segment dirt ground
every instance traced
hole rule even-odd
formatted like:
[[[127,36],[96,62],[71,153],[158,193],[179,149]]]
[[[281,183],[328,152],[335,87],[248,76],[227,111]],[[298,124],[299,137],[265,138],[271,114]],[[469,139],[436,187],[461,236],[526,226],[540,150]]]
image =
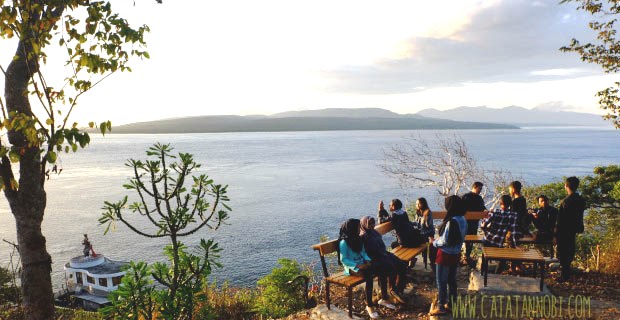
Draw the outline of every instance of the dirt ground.
[[[484,297],[478,293],[469,293],[466,289],[469,282],[469,273],[474,270],[467,266],[463,266],[459,268],[457,279],[459,290],[458,294],[465,302],[469,297],[470,303],[461,304],[452,316],[432,317],[427,315],[436,296],[437,290],[432,274],[412,272],[409,287],[412,291],[407,297],[407,303],[393,311],[382,307],[377,308],[381,319],[534,319],[620,319],[620,275],[614,275],[576,271],[571,282],[559,284],[556,280],[558,276],[557,272],[551,271],[544,281],[553,295],[544,297],[524,296],[499,297],[488,296]],[[364,309],[363,286],[359,286],[354,292],[354,314],[365,319],[369,319]],[[347,310],[346,290],[334,286],[331,291],[332,303],[342,310]],[[311,309],[290,317],[289,319],[310,319]],[[527,269],[522,276],[533,277],[531,270]],[[324,303],[324,293],[319,296],[319,303]],[[472,308],[472,301],[477,303]],[[465,309],[463,305],[471,307]]]

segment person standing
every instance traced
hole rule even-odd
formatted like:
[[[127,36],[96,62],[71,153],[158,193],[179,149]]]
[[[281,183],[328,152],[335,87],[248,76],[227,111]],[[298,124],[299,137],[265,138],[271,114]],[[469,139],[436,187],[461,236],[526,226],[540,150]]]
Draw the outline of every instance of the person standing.
[[[558,257],[560,261],[561,271],[561,276],[558,282],[564,282],[570,280],[571,272],[571,264],[574,258],[575,252],[575,246],[576,234],[584,232],[583,216],[586,206],[585,200],[576,192],[580,182],[578,178],[573,176],[566,179],[564,185],[567,196],[561,201],[558,212],[557,220],[554,232],[555,236],[554,241],[557,245],[558,253]]]
[[[552,241],[555,224],[557,219],[558,211],[556,208],[550,205],[548,197],[544,195],[538,195],[537,200],[539,205],[539,209],[532,211],[532,217],[533,223],[537,230],[535,234],[535,241],[541,245],[545,255],[549,254],[553,258],[554,254],[553,253]]]
[[[91,254],[90,253],[92,246],[88,238],[87,234],[84,234],[84,239],[83,237],[82,245],[84,246],[83,251],[84,256],[87,257]]]
[[[437,248],[436,269],[436,279],[438,290],[438,297],[437,308],[431,311],[429,315],[433,316],[446,314],[449,309],[448,307],[449,297],[455,300],[457,293],[457,287],[456,276],[460,253],[467,229],[467,223],[464,217],[465,211],[460,197],[453,195],[445,198],[445,205],[447,212],[440,227],[438,240],[433,239],[433,246]]]
[[[530,216],[528,213],[525,196],[524,198],[521,193],[522,185],[519,181],[512,181],[509,186],[509,192],[512,199],[512,203],[510,209],[517,214],[517,221],[520,231],[523,236],[529,235],[529,226],[531,223]]]
[[[466,211],[477,211],[482,212],[486,211],[486,207],[483,199],[480,194],[484,185],[482,182],[477,181],[472,184],[470,192],[462,196],[462,200],[463,200]],[[470,235],[476,235],[478,231],[479,221],[477,220],[467,220],[468,227],[467,234]],[[473,243],[466,243],[465,259],[466,263],[470,266],[474,266],[475,263],[471,257],[471,253],[473,248]]]

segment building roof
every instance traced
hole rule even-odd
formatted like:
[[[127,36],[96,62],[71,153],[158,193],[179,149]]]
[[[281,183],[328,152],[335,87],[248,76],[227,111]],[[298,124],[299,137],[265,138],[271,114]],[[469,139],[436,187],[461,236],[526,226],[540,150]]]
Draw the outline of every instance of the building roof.
[[[65,264],[65,269],[82,270],[86,271],[91,274],[103,275],[108,274],[113,274],[122,272],[123,267],[129,264],[128,262],[111,260],[106,257],[104,257],[100,263],[94,266],[82,267],[78,266],[74,263],[69,262]],[[70,260],[73,262],[80,257],[76,257]]]

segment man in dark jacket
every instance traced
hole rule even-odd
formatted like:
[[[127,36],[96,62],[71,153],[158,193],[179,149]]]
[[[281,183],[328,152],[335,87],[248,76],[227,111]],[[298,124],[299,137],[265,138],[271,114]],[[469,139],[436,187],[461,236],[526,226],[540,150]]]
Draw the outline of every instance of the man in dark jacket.
[[[483,183],[477,181],[472,184],[470,192],[462,196],[466,211],[485,211],[486,209],[485,204],[483,199],[480,195],[483,187]],[[478,229],[479,221],[475,220],[467,220],[468,227],[467,232],[468,235],[477,235]],[[471,252],[473,248],[473,243],[465,243],[466,248],[465,257],[466,261],[470,266],[474,266],[475,262],[471,258]]]
[[[420,230],[416,229],[409,219],[407,212],[402,207],[402,202],[398,199],[393,199],[390,204],[391,215],[390,220],[396,233],[397,239],[397,245],[400,245],[404,247],[417,247],[427,241],[421,234]],[[392,248],[394,248],[396,244],[392,243]]]
[[[567,193],[567,197],[562,200],[559,207],[557,220],[554,232],[555,236],[554,241],[557,245],[558,253],[558,257],[560,261],[561,269],[561,277],[558,282],[562,282],[570,280],[571,271],[570,267],[575,255],[575,244],[576,234],[584,232],[583,216],[586,206],[586,201],[576,191],[579,185],[579,179],[573,176],[566,179],[565,184],[565,189]]]
[[[549,254],[553,258],[553,248],[551,243],[558,214],[558,210],[549,204],[549,200],[547,196],[543,195],[539,195],[537,199],[538,200],[539,208],[533,211],[532,214],[533,223],[537,230],[535,236],[536,241],[544,250],[545,255]]]

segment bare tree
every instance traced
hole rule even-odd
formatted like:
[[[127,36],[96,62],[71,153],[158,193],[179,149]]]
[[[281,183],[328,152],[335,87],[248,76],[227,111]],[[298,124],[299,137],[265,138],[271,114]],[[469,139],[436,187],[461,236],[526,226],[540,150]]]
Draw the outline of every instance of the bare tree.
[[[445,136],[437,134],[433,140],[425,139],[418,135],[407,139],[403,144],[395,145],[384,151],[385,161],[380,166],[384,173],[397,179],[402,188],[421,187],[435,187],[440,196],[446,196],[459,193],[462,188],[467,188],[470,181],[479,175],[479,170],[475,159],[470,153],[463,139],[457,136]]]
[[[466,192],[474,181],[482,181],[487,186],[481,195],[485,198],[487,207],[493,207],[502,195],[506,193],[508,185],[513,177],[509,171],[486,169],[478,165],[476,158],[469,150],[466,143],[459,135],[445,135],[437,134],[431,139],[422,137],[418,135],[413,135],[400,144],[394,145],[384,151],[384,161],[380,166],[384,173],[396,179],[404,190],[415,188],[421,188],[434,187],[441,198],[451,195],[458,195]]]

